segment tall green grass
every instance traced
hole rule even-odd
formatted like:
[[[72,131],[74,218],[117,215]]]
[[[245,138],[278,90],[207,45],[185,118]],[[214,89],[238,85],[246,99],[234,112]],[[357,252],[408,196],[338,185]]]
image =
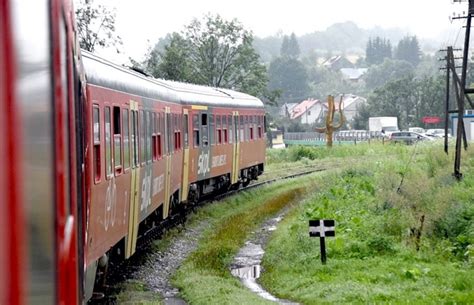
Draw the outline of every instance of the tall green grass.
[[[474,182],[472,150],[463,156],[464,181],[456,182],[452,176],[452,156],[446,156],[437,146],[401,147],[396,146],[396,158],[373,162],[367,160],[341,173],[320,179],[322,191],[312,195],[287,218],[275,234],[268,247],[264,260],[263,284],[277,295],[307,304],[334,303],[376,303],[380,302],[397,303],[474,303]],[[321,266],[319,254],[319,241],[308,237],[308,219],[336,219],[336,238],[327,238],[328,262],[326,266]]]
[[[301,179],[277,183],[267,187],[233,197],[219,204],[220,212],[216,212],[214,206],[208,209],[213,212],[211,218],[215,220],[210,230],[206,232],[200,243],[199,247],[185,262],[178,271],[174,279],[174,284],[178,287],[184,298],[192,304],[269,304],[273,303],[261,298],[244,287],[239,281],[230,274],[229,268],[234,256],[243,245],[251,232],[260,226],[263,221],[276,213],[286,206],[297,203],[300,197],[309,191],[308,187],[312,185],[312,178]]]

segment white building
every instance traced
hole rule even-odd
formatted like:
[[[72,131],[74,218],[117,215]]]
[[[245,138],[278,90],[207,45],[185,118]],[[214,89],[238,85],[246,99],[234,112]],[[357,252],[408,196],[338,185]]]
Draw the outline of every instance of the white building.
[[[346,122],[350,123],[354,118],[357,113],[358,109],[359,106],[366,103],[368,101],[364,98],[356,95],[350,94],[346,95],[345,94],[343,98],[343,102],[342,106],[344,115],[346,119]],[[335,99],[336,109],[337,109],[340,97],[336,98]]]
[[[316,122],[320,117],[322,113],[323,107],[324,107],[320,100],[313,99],[309,99],[304,101],[303,101],[294,107],[290,116],[291,119],[298,120],[303,124],[312,124]]]
[[[368,70],[367,68],[341,68],[340,71],[344,79],[357,83],[357,82],[361,81],[362,77]]]

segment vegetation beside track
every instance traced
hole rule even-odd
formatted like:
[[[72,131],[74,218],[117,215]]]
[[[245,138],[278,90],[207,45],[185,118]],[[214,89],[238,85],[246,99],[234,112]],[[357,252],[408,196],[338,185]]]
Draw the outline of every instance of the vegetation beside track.
[[[280,297],[298,300],[303,303],[378,302],[403,302],[392,294],[405,294],[404,288],[412,287],[420,296],[414,303],[423,302],[422,291],[428,287],[430,291],[443,290],[442,286],[452,279],[458,289],[463,290],[455,300],[472,299],[472,266],[470,262],[473,250],[464,242],[472,231],[462,229],[463,234],[456,234],[456,228],[445,238],[428,232],[434,223],[427,217],[421,238],[420,251],[413,250],[414,241],[403,227],[393,226],[402,215],[415,215],[405,220],[408,225],[416,224],[417,215],[399,207],[421,200],[422,196],[411,196],[427,185],[437,190],[432,200],[442,198],[444,188],[455,187],[461,208],[454,209],[444,227],[449,227],[465,215],[468,202],[472,202],[472,179],[468,174],[474,163],[465,155],[463,169],[466,176],[460,185],[451,180],[452,158],[445,158],[439,146],[434,149],[428,146],[362,145],[335,147],[330,152],[323,148],[306,148],[296,147],[289,150],[269,150],[266,171],[284,177],[298,166],[322,164],[326,168],[345,167],[341,175],[324,172],[280,182],[236,195],[198,210],[196,214],[191,215],[186,226],[193,226],[204,221],[209,223],[198,248],[185,262],[172,280],[188,303],[196,304],[267,304],[268,302],[254,295],[230,274],[229,266],[233,257],[251,233],[286,204],[271,205],[271,198],[287,197],[293,190],[300,189],[298,199],[289,197],[290,205],[296,207],[275,235],[264,261],[263,284]],[[318,240],[309,238],[307,220],[318,216],[337,218],[337,239],[328,240],[329,262],[325,269],[320,266]],[[139,283],[131,282],[130,296],[122,299],[142,304],[135,296],[135,291],[143,295],[143,304],[155,304],[159,299]],[[442,219],[450,197],[446,197],[435,212],[423,198],[421,207]],[[399,186],[401,175],[405,176],[401,194],[394,193],[393,188]],[[462,256],[452,246],[462,244],[465,250]],[[399,291],[385,291],[385,287],[397,285],[398,280]],[[441,282],[435,285],[425,279],[428,275]],[[337,292],[348,290],[354,291],[353,297]],[[420,182],[412,186],[412,180],[419,174]],[[398,235],[389,234],[379,228],[396,231]],[[323,204],[324,209],[318,209],[325,195],[327,203]],[[340,217],[349,217],[347,223],[341,222]],[[437,245],[437,252],[430,250],[431,245]],[[363,229],[362,223],[369,223],[368,227]],[[329,214],[317,214],[324,210]],[[354,279],[355,285],[348,279]]]
[[[473,149],[463,156],[463,167],[464,179],[457,183],[452,176],[453,156],[446,156],[442,151],[442,146],[436,144],[430,145],[410,146],[387,146],[395,150],[398,157],[376,162],[368,160],[338,174],[330,174],[319,181],[321,192],[314,193],[292,211],[281,224],[268,245],[263,263],[264,270],[261,282],[271,292],[279,297],[307,304],[330,303],[334,304],[347,303],[472,303],[474,297],[474,157]],[[308,237],[308,219],[336,219],[336,238],[327,238],[328,262],[326,266],[321,265],[319,254],[319,239]]]
[[[185,262],[178,271],[174,279],[174,283],[180,290],[183,297],[192,304],[271,304],[271,302],[262,299],[241,285],[239,281],[230,274],[229,266],[234,256],[253,230],[259,227],[262,222],[279,211],[286,206],[297,203],[301,197],[315,187],[312,182],[317,174],[277,183],[235,196],[225,200],[217,205],[203,209],[201,213],[208,214],[210,218],[214,220],[212,227],[204,234],[199,247]]]

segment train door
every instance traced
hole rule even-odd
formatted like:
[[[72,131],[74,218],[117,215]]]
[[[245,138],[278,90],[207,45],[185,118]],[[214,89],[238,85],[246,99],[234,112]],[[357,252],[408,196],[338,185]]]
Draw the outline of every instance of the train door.
[[[165,107],[165,141],[166,153],[164,157],[166,165],[165,166],[165,194],[163,212],[163,218],[167,218],[169,214],[170,199],[171,177],[171,163],[173,147],[172,138],[171,134],[173,133],[171,125],[172,119],[170,111],[170,107]]]
[[[188,196],[189,178],[189,120],[188,109],[183,109],[183,120],[184,140],[183,163],[182,184],[180,201],[186,201]]]
[[[233,139],[234,137],[233,146],[233,158],[232,169],[231,184],[235,184],[238,182],[239,178],[239,170],[240,146],[239,141],[240,143],[239,130],[239,115],[238,111],[234,111],[233,114],[233,130],[234,134]]]
[[[138,158],[139,154],[138,147],[139,147],[138,138],[139,138],[138,131],[138,103],[134,101],[130,101],[130,121],[131,139],[130,137],[131,145],[131,157],[132,161],[131,168],[131,184],[130,193],[129,212],[128,233],[126,239],[125,257],[128,258],[135,253],[138,234],[139,216],[139,183],[140,179],[139,162]]]
[[[201,112],[199,112],[200,128],[200,146],[198,159],[197,166],[197,170],[198,180],[203,180],[209,177],[210,171],[210,149],[212,144],[211,142],[210,133],[212,126],[210,123],[210,117],[208,111],[207,107],[200,108]],[[212,116],[212,111],[213,110],[209,111]]]

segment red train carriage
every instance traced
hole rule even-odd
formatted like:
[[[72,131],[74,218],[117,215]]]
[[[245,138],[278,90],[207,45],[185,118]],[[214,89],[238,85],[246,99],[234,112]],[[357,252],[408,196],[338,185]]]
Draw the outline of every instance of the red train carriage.
[[[79,304],[80,287],[78,279],[82,268],[77,242],[80,237],[80,214],[78,208],[81,204],[80,155],[80,141],[74,123],[77,117],[78,98],[76,94],[78,76],[79,52],[75,47],[74,13],[71,1],[51,0],[24,0],[20,1],[0,0],[0,164],[2,169],[0,178],[0,304]]]
[[[198,200],[201,195],[218,190],[226,190],[231,186],[237,187],[241,183],[247,183],[263,172],[265,147],[264,124],[264,111],[262,102],[254,97],[233,91],[153,79],[138,73],[110,63],[83,51],[83,61],[87,78],[86,101],[86,186],[89,192],[87,207],[87,226],[85,254],[87,268],[86,277],[86,299],[91,298],[98,269],[105,268],[111,257],[127,258],[135,252],[137,240],[142,233],[180,208],[180,203]]]
[[[167,81],[180,95],[184,113],[188,116],[188,130],[186,130],[186,148],[183,163],[183,184],[182,201],[195,200],[205,194],[220,190],[224,191],[231,187],[238,187],[240,183],[247,184],[263,172],[265,153],[264,114],[263,103],[258,99],[249,95],[230,90],[205,87]]]

